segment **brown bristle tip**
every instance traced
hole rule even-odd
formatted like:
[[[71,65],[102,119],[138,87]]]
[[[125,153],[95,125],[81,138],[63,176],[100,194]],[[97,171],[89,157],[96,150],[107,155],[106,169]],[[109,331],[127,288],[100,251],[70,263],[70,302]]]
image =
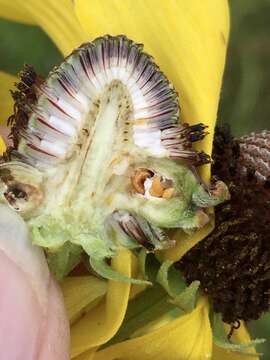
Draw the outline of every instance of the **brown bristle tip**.
[[[19,76],[22,82],[29,87],[31,87],[35,82],[37,78],[37,74],[34,69],[34,67],[28,64],[25,64],[22,70],[20,71]]]
[[[13,149],[17,149],[21,136],[21,132],[27,127],[29,116],[32,111],[33,107],[37,100],[36,87],[40,85],[43,81],[42,76],[37,75],[32,65],[25,64],[22,70],[19,74],[20,82],[14,84],[17,90],[11,90],[11,95],[14,101],[14,107],[13,105],[14,113],[8,118],[7,122],[8,126],[11,126],[11,130],[9,136],[13,143],[13,147],[6,150],[6,154],[9,154]]]

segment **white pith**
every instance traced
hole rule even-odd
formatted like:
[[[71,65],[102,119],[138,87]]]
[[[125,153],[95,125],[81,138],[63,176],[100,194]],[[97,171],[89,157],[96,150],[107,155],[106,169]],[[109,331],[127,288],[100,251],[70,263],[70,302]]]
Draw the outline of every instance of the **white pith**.
[[[77,142],[73,148],[73,152],[64,164],[59,163],[57,169],[53,168],[47,170],[47,177],[48,194],[50,194],[49,187],[56,187],[60,190],[55,192],[53,198],[49,195],[46,202],[46,208],[44,210],[49,212],[52,207],[56,208],[61,206],[73,208],[74,212],[79,218],[81,209],[90,219],[97,207],[102,207],[101,203],[104,202],[104,193],[106,185],[112,176],[113,172],[112,162],[116,159],[121,158],[121,154],[125,153],[127,159],[131,145],[130,141],[123,143],[123,128],[125,128],[125,123],[132,114],[132,108],[126,88],[119,82],[113,82],[106,87],[101,96],[96,100],[92,110],[86,114],[80,134],[77,138]],[[123,106],[128,103],[131,109],[123,112],[123,108],[119,109],[119,105]],[[60,168],[62,172],[62,177],[57,176]],[[54,182],[56,177],[58,183]],[[84,206],[89,202],[89,206]]]

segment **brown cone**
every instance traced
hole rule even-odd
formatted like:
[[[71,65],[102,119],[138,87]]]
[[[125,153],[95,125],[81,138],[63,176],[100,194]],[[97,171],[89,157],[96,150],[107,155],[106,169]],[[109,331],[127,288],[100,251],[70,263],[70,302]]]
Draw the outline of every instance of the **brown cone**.
[[[217,128],[215,135],[213,160],[214,160],[212,171],[215,176],[223,180],[229,187],[232,200],[216,207],[216,226],[212,234],[198,244],[187,253],[177,265],[184,274],[188,283],[194,280],[200,280],[202,288],[211,300],[215,312],[221,313],[225,322],[232,323],[240,319],[247,320],[257,319],[262,313],[269,310],[270,302],[270,234],[269,230],[270,216],[270,131],[265,131],[258,133],[253,133],[239,139],[233,139],[228,127]]]

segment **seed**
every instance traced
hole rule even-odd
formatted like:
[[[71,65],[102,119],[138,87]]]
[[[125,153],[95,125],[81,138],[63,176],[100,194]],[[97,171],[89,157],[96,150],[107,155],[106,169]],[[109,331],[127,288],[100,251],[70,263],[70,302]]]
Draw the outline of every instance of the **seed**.
[[[153,175],[153,173],[147,169],[138,169],[137,171],[136,169],[135,175],[131,177],[132,184],[137,193],[144,194],[145,192],[144,183],[146,179],[152,177]]]
[[[202,228],[207,224],[209,223],[210,219],[209,217],[203,210],[199,209],[198,211],[197,209],[196,216],[198,220],[197,222],[198,224],[198,228]]]
[[[160,176],[154,176],[153,179],[152,185],[150,189],[149,190],[150,195],[156,197],[162,197],[164,192],[164,189],[162,185],[162,180]]]
[[[215,197],[219,197],[222,193],[225,201],[230,199],[230,194],[225,184],[221,181],[216,181],[216,182],[213,188],[210,189],[211,193],[211,195]]]
[[[174,185],[172,180],[171,179],[167,179],[165,178],[163,179],[162,180],[162,185],[164,189],[168,189],[173,187],[173,185]]]
[[[167,199],[171,198],[172,197],[174,192],[174,188],[170,187],[172,188],[169,188],[165,189],[162,195],[162,198]]]

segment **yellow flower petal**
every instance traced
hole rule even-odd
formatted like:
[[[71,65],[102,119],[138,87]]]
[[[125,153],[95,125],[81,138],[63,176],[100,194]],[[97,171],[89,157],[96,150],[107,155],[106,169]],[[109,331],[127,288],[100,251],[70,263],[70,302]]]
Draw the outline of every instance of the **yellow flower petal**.
[[[72,360],[92,360],[94,359],[94,355],[96,350],[96,348],[94,348],[89,351],[85,352],[78,356],[72,358]]]
[[[35,24],[34,20],[27,11],[24,10],[23,7],[19,6],[14,1],[0,0],[0,17],[10,20],[27,24]]]
[[[81,45],[87,38],[76,17],[72,2],[69,0],[48,0],[44,1],[36,0],[29,0],[25,1],[17,0],[13,0],[12,3],[14,7],[14,16],[18,16],[16,14],[17,8],[19,14],[24,13],[44,30],[51,38],[63,54],[65,56],[69,54],[73,49]],[[0,6],[7,6],[10,2],[10,0],[1,0]]]
[[[198,306],[192,313],[185,315],[146,335],[113,345],[105,349],[95,353],[94,360],[114,360],[112,359],[125,360],[163,360],[167,359],[174,360],[193,360],[210,359],[212,351],[212,337],[208,314],[208,305],[205,299],[202,299]]]
[[[6,73],[4,73],[0,71],[0,156],[5,151],[6,147],[3,139],[1,136],[1,132],[3,129],[2,125],[5,126],[9,117],[13,112],[13,100],[10,93],[10,90],[14,88],[14,84],[17,80],[17,78],[13,76]]]
[[[16,77],[0,71],[0,125],[6,125],[8,117],[13,113],[13,100],[11,96],[10,91],[14,87],[14,83],[17,81]]]
[[[108,285],[108,289],[105,301],[101,303],[98,307],[89,312],[79,321],[71,327],[71,354],[72,358],[79,355],[93,347],[98,346],[108,341],[118,330],[123,320],[126,310],[128,302],[130,290],[130,284],[119,282],[109,281]],[[122,250],[117,257],[112,260],[112,265],[114,269],[124,275],[131,276],[132,261],[132,257],[130,252],[126,250]]]
[[[244,360],[248,359],[248,357],[237,353],[232,351],[223,349],[214,345],[213,348],[213,360]],[[234,331],[232,338],[232,340],[236,343],[249,343],[251,340],[247,330],[244,323],[242,321],[240,328]],[[255,349],[253,348],[249,348],[251,349],[245,349],[244,351],[248,353],[256,353]],[[225,325],[226,330],[227,334],[229,330],[229,325]],[[257,360],[259,360],[259,358],[253,356],[252,359]]]
[[[89,311],[100,302],[107,290],[107,282],[103,280],[97,278],[93,276],[78,276],[76,277],[66,277],[61,284],[62,289],[66,308],[69,319],[72,324],[85,313]]]
[[[147,52],[155,57],[157,63],[172,82],[180,94],[180,102],[182,110],[182,121],[191,123],[202,122],[208,125],[210,133],[199,147],[211,154],[213,130],[215,123],[228,38],[229,24],[229,16],[227,0],[167,0],[127,0],[123,1],[113,0],[76,0],[75,4],[78,17],[86,31],[92,39],[107,33],[112,35],[125,34],[136,42],[143,43]],[[204,178],[209,180],[209,168],[204,167]]]
[[[4,142],[1,136],[0,137],[0,156],[3,154],[6,149],[5,143]]]

